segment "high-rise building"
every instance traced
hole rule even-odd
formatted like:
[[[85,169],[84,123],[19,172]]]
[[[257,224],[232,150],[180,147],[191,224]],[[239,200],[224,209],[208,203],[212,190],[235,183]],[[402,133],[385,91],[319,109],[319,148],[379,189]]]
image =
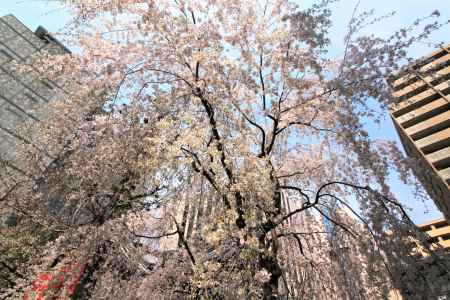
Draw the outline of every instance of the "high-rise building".
[[[393,95],[397,100],[390,108],[390,114],[396,129],[407,154],[418,162],[414,172],[438,207],[444,214],[446,218],[450,220],[450,114],[450,44],[433,52],[427,56],[408,66],[401,72],[390,79],[390,83],[393,89]]]
[[[52,54],[68,53],[69,51],[42,27],[33,32],[12,15],[0,16],[0,194],[8,184],[7,180],[13,176],[27,175],[25,156],[19,155],[18,150],[23,145],[33,143],[29,136],[20,131],[26,122],[29,128],[33,128],[33,123],[39,122],[45,118],[48,113],[47,104],[52,101],[56,94],[56,90],[62,89],[61,85],[42,76],[35,67],[32,71],[24,73],[18,70],[18,65],[33,66],[34,62],[41,56],[42,51]]]
[[[421,247],[417,248],[418,251],[416,257],[419,260],[421,267],[418,271],[422,274],[419,274],[426,279],[429,289],[440,296],[438,299],[450,299],[450,285],[448,273],[450,265],[450,227],[449,222],[444,218],[442,218],[417,225],[418,227],[426,236],[433,252],[431,256],[429,252],[424,251]],[[437,261],[435,256],[440,257]],[[408,299],[407,294],[404,299]]]
[[[430,221],[417,225],[417,228],[424,233],[427,240],[430,245],[431,252],[427,250],[417,241],[416,237],[411,237],[404,242],[407,243],[412,242],[417,245],[410,254],[409,258],[414,260],[415,266],[412,267],[405,264],[406,268],[401,275],[405,277],[405,280],[412,282],[417,286],[424,286],[435,295],[430,295],[429,299],[450,299],[450,285],[448,272],[450,265],[450,223],[444,218]],[[390,290],[389,300],[404,300],[413,298],[407,286],[402,291],[395,289]]]
[[[442,218],[442,219],[433,220],[425,223],[419,224],[418,228],[425,233],[426,233],[429,238],[429,242],[433,245],[440,245],[442,248],[450,250],[450,224],[446,219]]]

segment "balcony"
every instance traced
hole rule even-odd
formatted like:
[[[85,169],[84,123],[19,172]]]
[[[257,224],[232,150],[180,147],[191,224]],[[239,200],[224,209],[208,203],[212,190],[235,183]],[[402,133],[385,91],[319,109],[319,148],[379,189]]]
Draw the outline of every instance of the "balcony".
[[[444,129],[450,127],[450,110],[433,117],[419,123],[406,129],[405,130],[408,135],[410,135],[413,140],[421,139],[429,135]]]
[[[397,118],[397,121],[405,128],[412,126],[429,118],[440,114],[445,111],[450,110],[450,103],[446,99],[442,98],[438,98],[438,99],[430,103],[420,107],[412,111]]]
[[[448,128],[441,131],[439,131],[433,134],[423,138],[416,141],[415,142],[416,146],[422,150],[425,154],[428,154],[439,150],[445,147],[450,146],[450,128]]]
[[[439,98],[440,96],[436,91],[442,92],[444,94],[448,94],[450,91],[450,81],[447,81],[434,86],[434,89],[428,89],[425,91],[411,97],[401,102],[395,104],[391,106],[391,111],[393,111],[393,116],[397,117],[409,112],[435,100]]]
[[[447,184],[449,183],[450,179],[450,167],[447,168],[442,170],[441,170],[438,172],[439,174],[443,179],[443,180],[447,182]]]
[[[440,78],[447,78],[450,73],[450,66],[448,66],[432,75],[427,76],[422,79],[424,80],[420,80],[413,83],[400,90],[393,93],[393,96],[397,98],[404,97],[405,97],[409,98],[414,91],[419,90],[426,88],[427,83],[432,83]]]

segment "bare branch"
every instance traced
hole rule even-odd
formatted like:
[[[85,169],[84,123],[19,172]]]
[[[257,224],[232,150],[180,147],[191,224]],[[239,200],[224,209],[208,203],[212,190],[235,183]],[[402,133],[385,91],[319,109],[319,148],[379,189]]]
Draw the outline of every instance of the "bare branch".
[[[266,93],[264,81],[262,72],[263,62],[262,52],[259,57],[260,59],[259,71],[260,83],[261,81],[262,95],[263,109],[265,112],[266,108]]]
[[[345,231],[353,237],[356,238],[356,234],[352,232],[352,231],[342,224],[334,220],[321,211],[320,209],[315,206],[314,205],[314,209],[320,213],[323,217],[332,223]]]
[[[178,234],[178,230],[170,233],[167,233],[156,236],[151,236],[140,234],[133,233],[134,236],[142,238],[151,239],[159,239],[161,238],[170,236]]]
[[[188,253],[188,254],[193,265],[195,265],[196,261],[190,248],[188,243],[184,237],[184,235],[182,231],[180,229],[178,222],[177,222],[175,217],[172,216],[172,219],[176,226],[176,232],[182,244],[185,248]]]
[[[233,103],[235,107],[243,116],[249,123],[258,129],[261,133],[262,139],[261,143],[261,147],[260,154],[257,156],[260,157],[264,157],[265,155],[265,154],[266,134],[264,129],[258,124],[254,121],[249,118],[235,103]]]

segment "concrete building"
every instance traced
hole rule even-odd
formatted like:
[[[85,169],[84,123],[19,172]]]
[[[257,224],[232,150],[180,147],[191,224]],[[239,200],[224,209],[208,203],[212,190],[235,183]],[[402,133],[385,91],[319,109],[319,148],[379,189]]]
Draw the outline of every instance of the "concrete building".
[[[442,248],[450,250],[450,224],[446,219],[442,218],[428,222],[418,225],[418,228],[422,231],[427,234],[429,238],[429,242],[435,245],[440,245]]]
[[[0,194],[8,184],[7,180],[13,176],[27,175],[26,164],[26,158],[17,151],[24,145],[31,144],[30,131],[32,132],[33,124],[41,121],[48,113],[47,104],[53,100],[57,89],[62,89],[61,85],[46,78],[34,68],[31,72],[24,73],[17,70],[16,64],[32,66],[39,57],[42,50],[54,54],[68,53],[70,51],[55,39],[42,27],[33,32],[12,15],[0,16]],[[25,133],[23,128],[25,124],[28,129],[28,134]]]
[[[407,154],[417,160],[416,175],[423,184],[425,188],[438,207],[450,221],[450,191],[449,187],[450,179],[450,99],[449,95],[450,89],[450,44],[433,52],[427,56],[410,65],[401,72],[390,79],[390,83],[393,89],[393,96],[398,100],[390,108],[391,117]]]
[[[426,234],[433,250],[434,250],[436,255],[442,260],[438,264],[432,255],[423,254],[425,253],[419,250],[422,256],[423,266],[422,272],[425,277],[430,288],[434,292],[439,295],[439,300],[450,299],[450,283],[448,275],[450,264],[450,223],[444,218],[434,220],[424,223],[418,225],[418,228]]]
[[[416,225],[424,233],[425,233],[433,251],[432,255],[420,246],[414,250],[410,257],[416,259],[417,266],[410,270],[406,269],[403,275],[410,278],[416,276],[418,286],[422,286],[425,282],[427,289],[435,295],[430,295],[428,299],[437,299],[439,300],[450,299],[450,284],[448,275],[450,264],[450,223],[444,218],[443,218]],[[388,299],[393,300],[405,300],[413,298],[409,292],[408,294],[408,289],[401,291],[397,289],[392,289]],[[414,237],[412,241],[417,243]]]

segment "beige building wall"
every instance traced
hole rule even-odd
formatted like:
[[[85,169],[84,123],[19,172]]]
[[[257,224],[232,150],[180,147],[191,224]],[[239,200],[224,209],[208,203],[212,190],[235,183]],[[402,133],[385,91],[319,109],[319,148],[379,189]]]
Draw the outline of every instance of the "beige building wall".
[[[419,229],[425,233],[426,233],[429,238],[429,242],[435,245],[440,245],[442,248],[450,250],[450,223],[444,218],[439,219],[428,222],[418,225]]]
[[[418,225],[418,228],[422,231],[428,236],[428,240],[432,245],[432,249],[438,250],[439,247],[445,251],[441,254],[446,261],[450,261],[450,223],[444,218],[440,219],[434,220],[424,223]],[[433,281],[429,281],[430,286],[434,289],[439,291],[442,295],[442,299],[450,299],[450,283],[445,277],[441,277],[438,275]],[[442,273],[440,270],[436,270],[436,266],[431,266],[427,272],[438,274]]]
[[[214,199],[208,199],[199,193],[197,198],[187,195],[180,197],[177,202],[171,202],[161,209],[161,214],[168,218],[172,219],[171,224],[171,228],[166,229],[167,232],[173,232],[177,229],[174,220],[177,223],[179,231],[182,232],[182,236],[188,241],[192,242],[192,238],[201,231],[203,226],[215,223],[214,214],[217,210],[223,208],[220,202],[214,203]],[[179,235],[173,235],[171,236],[162,238],[159,242],[161,251],[172,251],[182,246]]]
[[[407,154],[417,160],[416,175],[421,181],[438,208],[442,211],[448,220],[450,219],[450,114],[450,58],[449,45],[437,50],[408,67],[402,72],[392,77],[390,81],[393,91],[393,95],[397,100],[390,108],[391,117]]]
[[[432,249],[436,249],[440,247],[448,251],[444,252],[450,254],[450,223],[444,218],[434,220],[417,225],[419,229],[423,232],[428,236],[428,240],[431,244]],[[433,289],[438,289],[442,294],[442,299],[449,299],[450,291],[450,282],[445,282],[440,281],[438,276],[437,280],[438,282],[433,281],[429,281],[430,287]],[[407,300],[401,294],[398,290],[390,290],[389,300]],[[430,264],[426,271],[427,272],[432,273],[436,270],[434,265]],[[420,255],[421,254],[422,259],[427,259],[428,254],[418,249]]]

